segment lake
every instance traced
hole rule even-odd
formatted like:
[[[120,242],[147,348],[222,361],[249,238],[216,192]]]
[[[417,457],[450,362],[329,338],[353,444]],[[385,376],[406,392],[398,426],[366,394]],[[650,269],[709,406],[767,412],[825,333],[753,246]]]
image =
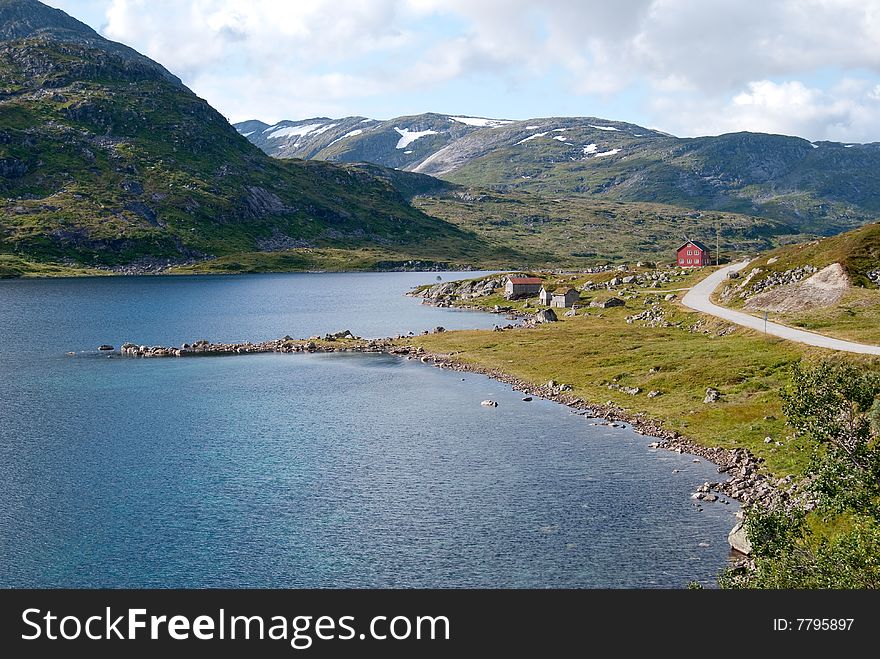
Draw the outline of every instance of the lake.
[[[549,400],[526,402],[508,386],[479,375],[461,374],[378,354],[309,354],[150,360],[108,358],[94,350],[101,343],[178,344],[203,338],[224,341],[301,337],[346,329],[371,338],[434,328],[488,328],[501,320],[496,315],[431,308],[403,295],[411,286],[435,281],[437,273],[348,273],[189,277],[146,277],[0,281],[0,587],[683,587],[692,579],[710,586],[728,559],[727,537],[737,505],[695,504],[689,496],[701,482],[718,479],[714,465],[692,457],[648,448],[651,441],[627,428],[601,427]],[[479,406],[486,397],[499,401],[497,409]],[[441,273],[445,280],[479,273]]]

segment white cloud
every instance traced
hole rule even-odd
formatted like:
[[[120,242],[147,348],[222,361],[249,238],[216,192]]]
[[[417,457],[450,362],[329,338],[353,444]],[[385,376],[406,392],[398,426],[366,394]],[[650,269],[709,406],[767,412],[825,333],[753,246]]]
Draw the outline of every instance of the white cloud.
[[[875,112],[871,94],[880,97],[880,2],[859,0],[616,0],[543,0],[327,0],[106,0],[105,36],[125,42],[160,61],[234,120],[258,115],[269,120],[343,112],[356,113],[368,98],[442,90],[462,81],[490,78],[518,90],[551,83],[560,95],[580,95],[599,104],[639,90],[641,104],[654,109],[653,124],[679,130],[684,116],[695,126],[726,126],[736,119],[743,127],[766,126],[789,133],[808,128],[818,136],[838,133],[854,140]],[[820,75],[866,79],[860,90],[834,87],[842,80],[816,83]],[[475,107],[451,107],[454,112],[475,113]],[[516,107],[493,114],[517,116]],[[56,0],[68,10],[71,0]]]
[[[849,142],[879,141],[877,128],[880,124],[880,99],[875,88],[863,80],[844,79],[828,90],[810,87],[799,81],[790,81],[778,83],[767,80],[751,82],[740,92],[727,99],[707,98],[693,101],[683,106],[678,98],[668,97],[655,100],[655,110],[672,132],[682,135],[716,134],[743,130],[804,136],[813,141],[826,140]]]

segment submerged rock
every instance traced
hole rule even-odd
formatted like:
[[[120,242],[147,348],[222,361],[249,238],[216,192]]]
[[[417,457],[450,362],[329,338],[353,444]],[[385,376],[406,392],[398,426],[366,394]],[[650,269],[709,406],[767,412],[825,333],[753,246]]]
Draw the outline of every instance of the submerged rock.
[[[487,407],[497,407],[498,403],[495,401],[487,399],[487,400],[482,400],[481,405]]]

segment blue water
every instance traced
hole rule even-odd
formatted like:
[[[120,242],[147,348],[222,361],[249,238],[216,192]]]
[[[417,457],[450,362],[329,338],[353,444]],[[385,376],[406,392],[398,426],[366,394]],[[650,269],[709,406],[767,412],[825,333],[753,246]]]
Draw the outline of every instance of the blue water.
[[[648,449],[649,439],[628,430],[597,426],[550,401],[525,402],[507,386],[481,376],[456,373],[382,355],[274,355],[168,360],[109,359],[93,351],[102,342],[179,343],[199,338],[227,340],[301,336],[345,329],[369,337],[433,328],[492,327],[498,316],[425,307],[401,295],[412,285],[434,281],[434,273],[388,273],[186,278],[131,278],[0,282],[0,586],[158,587],[680,587],[693,579],[709,584],[728,557],[726,534],[732,524],[735,505],[705,504],[701,512],[688,497],[698,484],[718,477],[712,465],[689,456]],[[498,400],[498,408],[480,407],[481,399]]]

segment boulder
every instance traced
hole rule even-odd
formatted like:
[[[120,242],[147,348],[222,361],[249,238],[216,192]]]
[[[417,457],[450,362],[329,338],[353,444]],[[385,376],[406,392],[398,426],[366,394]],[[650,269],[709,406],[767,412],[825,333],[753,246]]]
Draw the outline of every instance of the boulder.
[[[728,542],[732,549],[747,556],[752,553],[752,546],[747,536],[745,528],[741,522],[737,522],[737,523],[730,532],[728,536]]]
[[[623,300],[614,296],[603,301],[599,301],[595,300],[590,303],[590,307],[607,309],[608,308],[624,306],[625,304]]]
[[[481,405],[487,407],[493,407],[493,408],[498,406],[498,402],[488,399],[486,400],[481,401]]]
[[[721,396],[720,392],[718,390],[711,387],[707,387],[706,392],[704,399],[704,404],[710,404],[715,402],[719,400]]]
[[[538,312],[535,316],[535,323],[544,323],[555,322],[559,320],[555,312],[551,309],[546,309]]]

